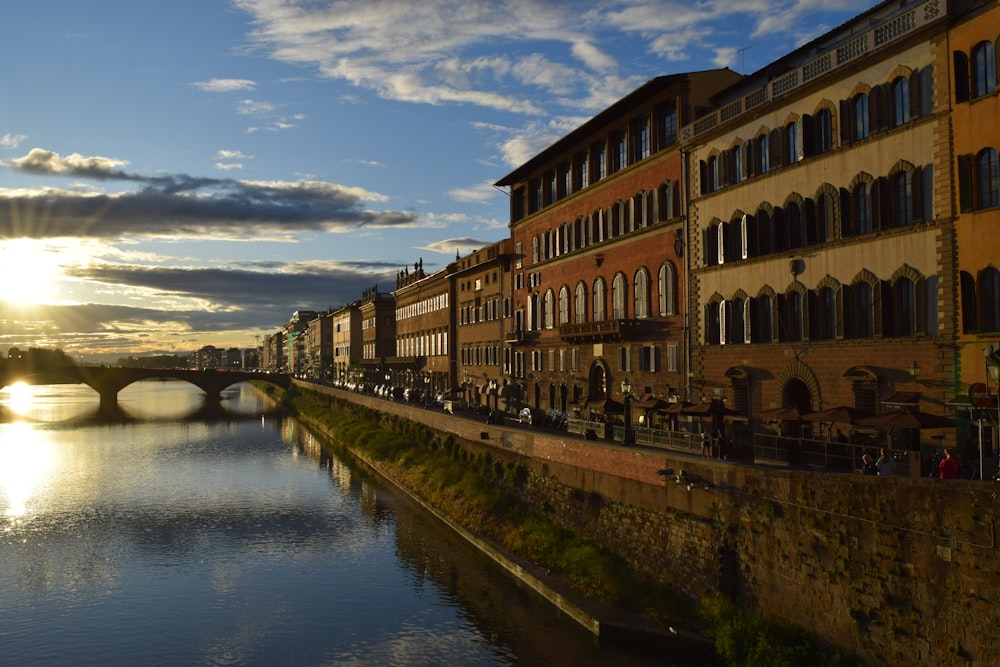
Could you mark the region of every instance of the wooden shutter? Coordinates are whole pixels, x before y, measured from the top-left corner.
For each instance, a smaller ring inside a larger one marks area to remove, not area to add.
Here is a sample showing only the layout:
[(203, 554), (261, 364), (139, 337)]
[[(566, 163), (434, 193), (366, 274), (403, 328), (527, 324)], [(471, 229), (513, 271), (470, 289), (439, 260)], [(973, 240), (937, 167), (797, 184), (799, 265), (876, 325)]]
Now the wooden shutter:
[(840, 112), (839, 123), (840, 145), (845, 146), (851, 144), (853, 139), (853, 113), (852, 115), (853, 106), (848, 99), (839, 101)]
[(955, 51), (953, 55), (955, 78), (955, 99), (956, 103), (966, 102), (969, 100), (970, 88), (970, 77), (968, 56), (963, 51)]
[(973, 210), (973, 165), (974, 157), (971, 155), (958, 155), (959, 194), (960, 212), (968, 212)]

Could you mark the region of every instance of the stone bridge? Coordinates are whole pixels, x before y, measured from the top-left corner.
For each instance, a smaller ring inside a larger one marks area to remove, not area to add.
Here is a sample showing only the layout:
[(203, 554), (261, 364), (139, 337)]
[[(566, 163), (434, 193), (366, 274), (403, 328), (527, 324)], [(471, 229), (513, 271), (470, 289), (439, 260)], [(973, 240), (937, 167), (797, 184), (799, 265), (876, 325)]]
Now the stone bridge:
[(0, 366), (0, 388), (22, 381), (28, 384), (85, 384), (99, 393), (101, 409), (117, 407), (117, 395), (120, 390), (137, 381), (148, 379), (175, 379), (189, 382), (206, 392), (206, 403), (217, 403), (221, 401), (221, 392), (226, 388), (239, 382), (257, 380), (270, 383), (286, 389), (291, 385), (290, 376), (282, 373), (264, 373), (227, 370), (203, 370), (160, 368), (129, 368), (98, 366), (70, 366), (31, 368), (10, 364)]

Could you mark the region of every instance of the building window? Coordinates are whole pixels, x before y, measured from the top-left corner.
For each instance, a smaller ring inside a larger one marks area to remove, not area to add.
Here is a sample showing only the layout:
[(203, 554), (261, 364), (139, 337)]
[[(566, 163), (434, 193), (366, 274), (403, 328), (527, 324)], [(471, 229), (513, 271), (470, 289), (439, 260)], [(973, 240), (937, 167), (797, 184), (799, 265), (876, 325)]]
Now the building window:
[(679, 372), (678, 346), (675, 344), (666, 344), (666, 370), (669, 372)]
[(658, 280), (659, 316), (666, 316), (676, 314), (676, 283), (674, 266), (669, 262), (664, 262), (659, 269)]
[(618, 347), (618, 370), (626, 372), (631, 370), (631, 351), (628, 346)]
[(659, 349), (655, 346), (642, 346), (639, 351), (639, 371), (650, 372), (657, 372), (659, 369)]
[(978, 192), (978, 208), (990, 208), (1000, 204), (1000, 171), (998, 171), (998, 152), (992, 148), (986, 148), (979, 153), (976, 160), (976, 164)]
[(602, 278), (597, 278), (594, 283), (593, 294), (593, 317), (594, 321), (602, 321), (606, 319), (606, 312), (605, 308), (606, 298), (606, 287)]
[(636, 161), (649, 157), (650, 153), (650, 134), (649, 119), (644, 117), (635, 121), (634, 128), (634, 153)]
[(787, 125), (785, 135), (787, 156), (786, 154), (786, 164), (794, 164), (799, 160), (800, 154), (799, 128), (798, 123), (793, 122)]
[(765, 294), (751, 299), (750, 308), (751, 330), (751, 342), (756, 343), (769, 343), (773, 341), (773, 303), (770, 295)]
[(662, 115), (661, 128), (660, 149), (673, 144), (677, 142), (677, 116), (676, 109), (672, 109)]
[(869, 99), (867, 94), (862, 93), (856, 96), (853, 101), (853, 133), (852, 137), (855, 142), (867, 138), (870, 134)]
[(803, 337), (803, 310), (802, 293), (795, 291), (791, 291), (783, 295), (779, 295), (779, 340), (792, 342), (801, 341)]
[(612, 319), (626, 319), (626, 284), (624, 274), (618, 272), (613, 279), (612, 292)]
[(895, 127), (902, 125), (909, 121), (911, 117), (910, 108), (910, 91), (909, 80), (904, 77), (899, 77), (892, 82), (893, 103), (892, 125)]
[(914, 335), (917, 331), (916, 292), (914, 282), (907, 278), (900, 278), (893, 287), (893, 295), (895, 303), (894, 321), (895, 327), (895, 335), (901, 337)]
[(717, 345), (721, 343), (721, 338), (720, 333), (722, 304), (718, 301), (714, 301), (706, 304), (705, 315), (705, 343), (708, 345)]
[(815, 148), (816, 154), (824, 154), (832, 150), (832, 139), (833, 135), (832, 120), (832, 112), (828, 109), (821, 109), (816, 116), (815, 130), (816, 134), (815, 139)]
[(561, 286), (559, 293), (559, 312), (558, 321), (560, 325), (569, 323), (569, 291), (567, 286)]
[(858, 184), (852, 193), (852, 215), (854, 226), (853, 233), (858, 235), (873, 232), (871, 187), (868, 183), (864, 182)]
[(616, 172), (621, 170), (628, 166), (628, 151), (627, 130), (619, 130), (615, 135), (612, 156), (612, 171)]
[(636, 273), (634, 277), (634, 316), (637, 318), (648, 318), (650, 315), (649, 309), (650, 301), (650, 292), (649, 275), (645, 268), (640, 268)]
[(600, 180), (607, 177), (607, 156), (604, 144), (600, 144), (595, 147), (593, 156), (594, 160), (594, 181)]
[(545, 329), (552, 329), (554, 326), (554, 311), (555, 313), (554, 293), (552, 289), (548, 289), (545, 294), (544, 298), (542, 319)]
[(895, 222), (897, 226), (906, 226), (912, 224), (914, 220), (913, 199), (913, 188), (912, 173), (904, 171), (893, 176), (893, 182), (895, 197)]
[(589, 184), (589, 162), (587, 154), (585, 153), (579, 156), (576, 166), (577, 178), (577, 188), (580, 189), (587, 187)]
[(770, 163), (769, 154), (769, 138), (767, 134), (762, 134), (757, 140), (756, 173), (760, 174), (764, 174), (768, 172)]
[(1000, 271), (993, 267), (989, 267), (980, 274), (980, 289), (981, 331), (1000, 331)]
[(583, 282), (580, 282), (576, 285), (574, 299), (574, 323), (582, 323), (586, 322), (587, 305), (586, 300), (586, 288)]
[(996, 91), (996, 69), (995, 48), (993, 42), (983, 41), (976, 45), (972, 52), (971, 64), (972, 68), (971, 74), (972, 98), (980, 97)]
[(816, 293), (811, 293), (809, 313), (810, 335), (810, 340), (833, 340), (836, 335), (836, 295), (832, 287), (822, 287)]

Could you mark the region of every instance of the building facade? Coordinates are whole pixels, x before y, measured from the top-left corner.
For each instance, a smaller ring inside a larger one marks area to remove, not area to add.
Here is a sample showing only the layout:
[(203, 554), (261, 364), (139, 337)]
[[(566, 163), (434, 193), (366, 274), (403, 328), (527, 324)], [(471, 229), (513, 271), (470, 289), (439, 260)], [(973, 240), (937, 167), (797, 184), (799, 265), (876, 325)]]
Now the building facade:
[(390, 384), (397, 387), (415, 388), (430, 397), (450, 387), (454, 380), (454, 337), (453, 284), (450, 277), (451, 268), (447, 267), (431, 275), (426, 274), (422, 259), (415, 263), (411, 273), (408, 268), (399, 272), (394, 293), (396, 333), (396, 356), (387, 360), (388, 372), (391, 376)]
[(453, 267), (455, 305), (457, 364), (453, 380), (457, 381), (460, 395), (469, 403), (495, 410), (514, 411), (522, 398), (514, 394), (514, 385), (508, 381), (511, 365), (511, 354), (504, 344), (506, 332), (510, 330), (512, 320), (511, 297), (511, 240), (505, 239), (455, 260)]
[(711, 104), (711, 95), (740, 78), (728, 69), (655, 78), (601, 113), (496, 183), (511, 191), (512, 293), (513, 327), (505, 336), (511, 359), (508, 379), (527, 405), (587, 419), (606, 419), (623, 411), (623, 381), (628, 379), (643, 406), (658, 407), (681, 398), (686, 391), (685, 264), (687, 256), (681, 157), (677, 130)]

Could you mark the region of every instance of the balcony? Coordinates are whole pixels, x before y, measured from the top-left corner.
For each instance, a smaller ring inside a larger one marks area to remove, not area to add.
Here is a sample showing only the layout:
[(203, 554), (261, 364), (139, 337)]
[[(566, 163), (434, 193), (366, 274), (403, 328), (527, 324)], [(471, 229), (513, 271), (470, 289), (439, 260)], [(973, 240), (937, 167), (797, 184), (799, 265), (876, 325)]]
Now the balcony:
[(666, 327), (665, 322), (649, 319), (617, 319), (592, 322), (564, 324), (559, 326), (559, 335), (562, 340), (572, 343), (603, 342), (631, 340), (658, 331), (665, 333)]
[(510, 346), (519, 345), (524, 345), (532, 343), (536, 341), (538, 337), (538, 331), (528, 331), (518, 330), (516, 331), (506, 332), (504, 338), (505, 343)]

